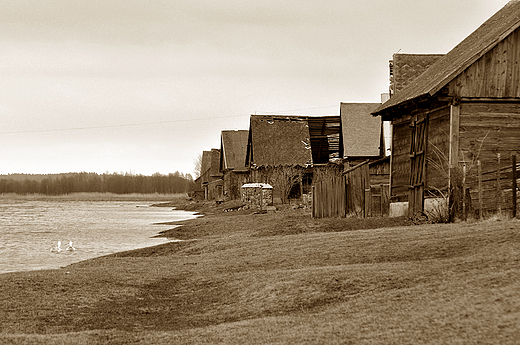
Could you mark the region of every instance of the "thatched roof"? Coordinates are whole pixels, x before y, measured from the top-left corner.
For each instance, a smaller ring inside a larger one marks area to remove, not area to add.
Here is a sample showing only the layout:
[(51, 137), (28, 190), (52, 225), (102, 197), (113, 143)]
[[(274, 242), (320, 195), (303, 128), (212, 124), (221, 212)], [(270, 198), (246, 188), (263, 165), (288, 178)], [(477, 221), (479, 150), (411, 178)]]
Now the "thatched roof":
[(420, 97), (428, 97), (434, 95), (456, 77), (499, 43), (520, 26), (520, 0), (512, 0), (459, 44), (401, 91), (397, 93), (372, 113), (375, 115), (382, 115), (390, 111), (394, 107), (402, 103), (407, 102)]
[(220, 171), (229, 170), (244, 170), (246, 166), (246, 157), (248, 137), (248, 130), (225, 130), (221, 132)]
[(246, 161), (257, 166), (266, 166), (297, 165), (304, 166), (313, 163), (308, 122), (305, 116), (258, 115), (251, 115), (250, 122), (250, 128)]
[(375, 110), (381, 103), (340, 103), (340, 111), (342, 124), (343, 146), (343, 157), (374, 157), (380, 155), (381, 137), (382, 135), (381, 118), (372, 116), (371, 112)]
[(440, 58), (444, 56), (444, 54), (403, 54), (395, 53), (391, 62), (391, 72), (390, 77), (391, 85), (390, 87), (392, 95), (402, 90), (437, 61)]

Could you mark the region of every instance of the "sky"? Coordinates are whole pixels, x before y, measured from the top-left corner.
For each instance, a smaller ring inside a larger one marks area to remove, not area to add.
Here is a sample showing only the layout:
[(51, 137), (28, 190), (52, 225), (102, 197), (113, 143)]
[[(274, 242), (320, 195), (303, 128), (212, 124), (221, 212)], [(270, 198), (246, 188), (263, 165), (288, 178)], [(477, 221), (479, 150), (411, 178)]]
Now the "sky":
[(340, 102), (378, 102), (389, 87), (388, 62), (394, 53), (447, 53), (509, 1), (505, 0), (392, 0), (383, 2), (379, 0), (265, 0), (252, 2), (240, 0), (2, 0), (0, 4), (0, 174), (26, 173), (37, 174), (79, 172), (151, 174), (194, 173), (196, 158), (202, 151), (220, 147), (221, 130), (248, 129), (250, 114), (338, 115)]

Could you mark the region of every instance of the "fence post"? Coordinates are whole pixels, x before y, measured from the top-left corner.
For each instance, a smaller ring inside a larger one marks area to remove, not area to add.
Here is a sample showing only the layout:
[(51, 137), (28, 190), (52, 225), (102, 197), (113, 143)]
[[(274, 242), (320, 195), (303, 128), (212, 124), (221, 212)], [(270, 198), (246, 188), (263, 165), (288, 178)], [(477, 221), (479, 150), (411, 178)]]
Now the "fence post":
[(462, 186), (462, 215), (464, 222), (467, 218), (466, 211), (466, 164), (464, 161), (463, 166)]
[(479, 219), (482, 220), (483, 218), (483, 201), (482, 196), (483, 198), (482, 187), (482, 169), (481, 162), (479, 159), (477, 162), (477, 167), (478, 183), (478, 187), (479, 207)]
[(512, 157), (512, 210), (512, 214), (513, 218), (516, 218), (517, 214), (517, 179), (516, 168), (517, 170), (516, 163), (516, 155), (513, 154)]
[(313, 185), (312, 188), (312, 217), (315, 218), (316, 218), (316, 198), (315, 185)]
[(497, 153), (497, 171), (496, 175), (497, 183), (497, 194), (496, 199), (497, 197), (498, 210), (499, 215), (501, 212), (502, 200), (500, 178), (500, 157), (500, 153)]

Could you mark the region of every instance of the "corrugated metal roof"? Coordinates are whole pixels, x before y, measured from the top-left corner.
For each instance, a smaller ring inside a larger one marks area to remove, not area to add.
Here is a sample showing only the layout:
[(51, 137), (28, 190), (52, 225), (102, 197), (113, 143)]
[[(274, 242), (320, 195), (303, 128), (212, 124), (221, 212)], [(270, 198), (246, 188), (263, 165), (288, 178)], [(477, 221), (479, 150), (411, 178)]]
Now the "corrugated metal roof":
[(397, 105), (414, 99), (423, 96), (432, 96), (446, 85), (506, 37), (520, 26), (520, 0), (512, 0), (464, 40), (401, 91), (397, 93), (372, 113), (375, 115), (380, 115)]
[(248, 137), (248, 130), (225, 130), (221, 132), (221, 170), (232, 169), (243, 169), (246, 165), (246, 157)]
[(371, 112), (375, 110), (381, 103), (341, 103), (340, 108), (343, 136), (343, 157), (361, 157), (380, 156), (381, 132), (381, 118), (372, 116)]

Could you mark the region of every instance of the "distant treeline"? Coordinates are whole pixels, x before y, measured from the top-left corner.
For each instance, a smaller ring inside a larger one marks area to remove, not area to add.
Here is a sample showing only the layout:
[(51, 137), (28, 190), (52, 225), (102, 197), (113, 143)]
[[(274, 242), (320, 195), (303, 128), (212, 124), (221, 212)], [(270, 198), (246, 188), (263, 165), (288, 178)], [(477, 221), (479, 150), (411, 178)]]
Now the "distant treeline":
[(102, 174), (81, 172), (83, 173), (75, 173), (44, 175), (16, 174), (10, 175), (0, 175), (0, 194), (5, 193), (28, 194), (61, 195), (74, 193), (91, 192), (124, 194), (135, 193), (147, 194), (152, 193), (168, 194), (185, 193), (193, 189), (194, 182), (190, 174), (184, 174), (177, 172), (172, 174), (164, 175), (157, 173), (150, 176), (130, 174), (131, 173), (120, 174), (116, 173), (108, 174), (109, 173)]

